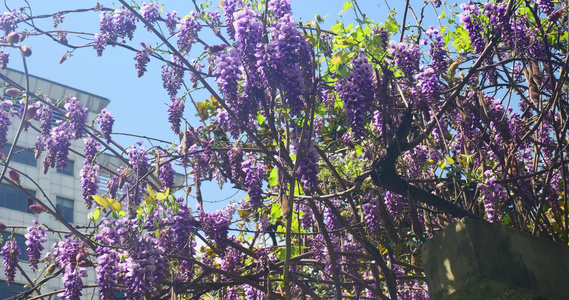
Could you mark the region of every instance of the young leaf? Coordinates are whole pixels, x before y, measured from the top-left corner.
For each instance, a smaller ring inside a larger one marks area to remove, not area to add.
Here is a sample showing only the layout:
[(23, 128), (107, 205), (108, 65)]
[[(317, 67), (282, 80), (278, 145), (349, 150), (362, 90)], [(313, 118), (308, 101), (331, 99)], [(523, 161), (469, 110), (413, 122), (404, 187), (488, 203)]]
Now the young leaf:
[(95, 195), (91, 195), (91, 196), (97, 203), (98, 204), (104, 208), (109, 208), (112, 210), (117, 212), (122, 211), (122, 206), (120, 202), (111, 198), (105, 197), (105, 198)]
[(272, 169), (269, 178), (269, 186), (271, 186), (272, 187), (277, 185), (277, 180), (278, 170), (276, 167)]

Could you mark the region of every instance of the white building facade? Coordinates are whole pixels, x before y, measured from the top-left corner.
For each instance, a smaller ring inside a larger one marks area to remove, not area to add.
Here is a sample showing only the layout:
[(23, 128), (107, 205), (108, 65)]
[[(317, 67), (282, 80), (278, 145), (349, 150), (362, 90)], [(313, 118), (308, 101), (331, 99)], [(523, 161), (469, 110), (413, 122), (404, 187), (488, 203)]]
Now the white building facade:
[[(58, 213), (73, 226), (81, 229), (91, 225), (87, 217), (89, 212), (84, 204), (79, 176), (83, 163), (83, 158), (73, 152), (83, 153), (84, 143), (82, 139), (72, 141), (71, 150), (68, 159), (68, 166), (65, 170), (57, 169), (51, 169), (44, 175), (43, 170), (43, 154), (39, 159), (35, 160), (33, 149), (39, 133), (31, 128), (22, 132), (16, 144), (17, 153), (12, 156), (9, 166), (30, 177), (22, 176), (21, 185), (41, 200), (47, 203), (51, 202)], [(29, 211), (28, 206), (35, 203), (17, 189), (2, 181), (0, 185), (0, 221), (9, 227), (1, 233), (4, 238), (13, 235), (19, 243), (22, 252), (19, 263), (32, 279), (39, 277), (39, 282), (43, 277), (39, 271), (31, 272), (29, 268), (24, 236), (27, 232), (25, 228), (16, 228), (12, 226), (33, 226), (33, 219), (38, 219), (40, 224), (45, 224), (51, 229), (66, 231), (67, 229), (52, 216), (46, 213), (37, 215)], [(42, 94), (55, 101), (60, 100), (69, 95), (76, 97), (83, 107), (88, 108), (87, 120), (90, 125), (103, 108), (109, 104), (109, 100), (105, 98), (69, 87), (41, 78), (30, 76), (30, 91), (37, 94)], [(0, 299), (8, 299), (14, 296), (14, 291), (22, 291), (28, 282), (26, 278), (18, 271), (14, 283), (6, 286), (4, 271), (4, 264), (0, 273)], [(13, 70), (1, 70), (0, 73), (21, 86), (25, 86), (25, 73)], [(2, 152), (7, 153), (13, 142), (20, 119), (14, 116), (8, 135), (8, 143)], [(60, 279), (52, 279), (40, 290), (44, 293), (57, 291), (63, 287)], [(98, 288), (93, 287), (84, 289), (83, 299), (98, 299)], [(44, 255), (49, 251), (54, 241), (54, 236), (50, 234), (51, 239), (45, 243)], [(88, 278), (84, 278), (84, 283), (93, 285), (95, 281), (94, 274), (90, 273)], [(0, 84), (10, 87), (7, 82), (0, 77)], [(32, 121), (32, 125), (39, 127), (39, 121)], [(44, 263), (40, 263), (40, 268), (44, 267)], [(0, 169), (6, 167), (0, 164)], [(117, 166), (108, 166), (116, 169)]]

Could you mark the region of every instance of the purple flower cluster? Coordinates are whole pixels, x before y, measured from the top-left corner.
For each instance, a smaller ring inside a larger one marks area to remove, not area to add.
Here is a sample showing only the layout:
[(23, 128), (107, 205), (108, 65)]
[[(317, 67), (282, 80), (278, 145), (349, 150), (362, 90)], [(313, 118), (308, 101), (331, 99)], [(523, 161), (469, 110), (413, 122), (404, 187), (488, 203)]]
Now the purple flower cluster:
[(177, 27), (178, 22), (180, 21), (180, 17), (177, 16), (177, 11), (173, 11), (172, 13), (167, 12), (166, 15), (165, 23), (167, 28), (168, 28), (170, 35), (174, 35)]
[(354, 134), (354, 138), (359, 139), (365, 136), (365, 124), (366, 126), (365, 116), (369, 114), (371, 102), (373, 101), (374, 97), (373, 68), (366, 58), (362, 49), (359, 55), (352, 59), (354, 67), (353, 71), (343, 80), (339, 79), (335, 84), (335, 88), (344, 103), (344, 108), (351, 126), (352, 131)]
[(418, 69), (420, 56), (420, 50), (419, 45), (413, 43), (403, 42), (398, 43), (394, 41), (390, 41), (389, 44), (390, 48), (388, 49), (388, 53), (394, 56), (396, 64), (406, 76), (411, 76)]
[(83, 283), (81, 277), (84, 277), (81, 271), (76, 268), (67, 267), (63, 275), (62, 274), (62, 279), (64, 283), (64, 292), (58, 294), (58, 298), (59, 297), (64, 300), (80, 300), (82, 295)]
[(189, 53), (193, 44), (198, 37), (198, 32), (201, 31), (202, 27), (197, 21), (198, 17), (196, 12), (192, 12), (190, 16), (187, 16), (181, 19), (177, 26), (179, 31), (176, 35), (178, 38), (177, 43), (178, 47), (178, 51), (183, 54)]
[(549, 15), (553, 13), (555, 8), (555, 5), (552, 0), (536, 0), (535, 2), (543, 13)]
[(484, 183), (479, 183), (477, 187), (481, 194), (482, 201), (483, 201), (487, 217), (489, 222), (500, 222), (501, 215), (495, 211), (499, 210), (501, 206), (506, 198), (506, 194), (503, 186), (495, 182), (498, 180), (491, 170), (484, 172), (486, 179)]
[(95, 238), (99, 245), (95, 251), (97, 258), (98, 265), (96, 268), (96, 277), (99, 288), (99, 295), (102, 300), (116, 299), (113, 294), (118, 280), (118, 264), (120, 260), (120, 256), (124, 253), (123, 249), (110, 247), (112, 246), (120, 244), (120, 239), (115, 229), (111, 227), (108, 219), (104, 219), (101, 228)]
[(136, 24), (135, 24), (137, 20), (133, 13), (127, 10), (122, 10), (118, 9), (110, 13), (106, 12), (102, 12), (100, 16), (100, 20), (99, 25), (100, 31), (104, 38), (117, 42), (119, 38), (123, 39), (127, 37), (132, 40), (134, 32), (136, 29)]
[(272, 14), (275, 19), (279, 19), (284, 17), (285, 15), (293, 13), (292, 12), (291, 5), (291, 1), (289, 0), (270, 0), (268, 4), (268, 8), (269, 10)]
[(95, 157), (99, 151), (99, 150), (101, 146), (96, 140), (92, 138), (87, 138), (89, 139), (84, 139), (85, 146), (84, 148), (84, 152), (85, 156), (84, 163), (86, 165), (91, 165), (96, 162), (95, 161)]
[(460, 15), (460, 20), (467, 31), (475, 53), (478, 54), (482, 53), (483, 49), (485, 48), (486, 44), (482, 36), (482, 28), (480, 23), (476, 19), (480, 14), (480, 9), (470, 1), (468, 4), (464, 3), (459, 6), (464, 10)]
[(97, 123), (99, 124), (101, 132), (103, 137), (107, 143), (110, 143), (112, 130), (114, 123), (114, 119), (111, 114), (111, 113), (106, 110), (106, 108), (101, 111), (97, 118)]
[(403, 206), (404, 208), (406, 202), (401, 195), (393, 193), (389, 191), (385, 191), (384, 194), (383, 199), (384, 197), (385, 204), (387, 204), (389, 213), (394, 216), (401, 214), (403, 211)]
[(198, 205), (198, 219), (201, 223), (201, 229), (211, 240), (215, 241), (219, 253), (222, 254), (227, 250), (228, 236), (229, 227), (233, 216), (237, 208), (235, 204), (226, 206), (223, 210), (218, 210), (215, 212), (205, 212)]
[(175, 171), (172, 167), (172, 163), (167, 160), (166, 158), (162, 158), (160, 162), (159, 171), (159, 178), (162, 186), (165, 190), (167, 188), (172, 189), (174, 185), (174, 179)]
[(369, 230), (372, 235), (377, 235), (380, 231), (381, 227), (381, 223), (379, 215), (378, 203), (378, 198), (372, 196), (372, 193), (368, 193), (363, 197), (367, 202), (362, 205), (362, 209), (366, 224), (368, 225)]
[(488, 2), (484, 4), (484, 15), (488, 16), (489, 20), (489, 24), (498, 27), (506, 32), (501, 32), (503, 36), (511, 33), (511, 29), (507, 27), (509, 17), (506, 15), (507, 9), (507, 4), (505, 3), (501, 5), (495, 5)]
[(143, 2), (140, 11), (141, 16), (147, 21), (152, 24), (153, 23), (160, 19), (160, 6), (156, 3), (151, 3)]
[(243, 284), (242, 287), (245, 293), (245, 300), (265, 300), (269, 299), (264, 291), (259, 290), (247, 284)]
[(163, 86), (167, 91), (170, 97), (175, 97), (183, 82), (184, 70), (181, 66), (182, 66), (180, 59), (176, 56), (173, 56), (171, 62), (171, 63), (162, 66), (162, 74)]
[(64, 106), (67, 111), (65, 116), (69, 119), (67, 121), (59, 120), (57, 122), (58, 126), (54, 128), (49, 132), (51, 125), (51, 119), (52, 113), (46, 105), (41, 106), (38, 113), (40, 117), (40, 129), (42, 136), (38, 137), (38, 141), (35, 146), (36, 158), (40, 155), (43, 150), (48, 149), (44, 161), (44, 174), (51, 167), (55, 167), (56, 163), (58, 167), (65, 169), (69, 150), (71, 144), (71, 140), (81, 138), (85, 126), (86, 114), (87, 108), (83, 108), (76, 97), (68, 97)]
[(248, 157), (242, 164), (242, 168), (246, 175), (245, 179), (244, 184), (248, 189), (247, 194), (248, 192), (249, 199), (248, 203), (251, 209), (255, 211), (262, 206), (263, 202), (262, 190), (263, 184), (263, 175), (265, 171), (266, 167), (252, 157)]
[(1, 250), (1, 254), (3, 257), (3, 262), (5, 267), (4, 272), (6, 279), (6, 283), (9, 284), (14, 281), (18, 262), (18, 256), (22, 253), (18, 244), (15, 240), (7, 240)]
[[(67, 164), (66, 162), (71, 144), (72, 136), (73, 133), (69, 125), (69, 123), (58, 120), (58, 126), (54, 128), (49, 136), (45, 137), (45, 147), (47, 150), (46, 155), (43, 162), (44, 166), (43, 170), (45, 174), (50, 167), (54, 168), (56, 164), (59, 168), (65, 169)], [(36, 154), (37, 156), (38, 148), (36, 143)]]
[(234, 13), (238, 8), (243, 7), (243, 3), (242, 0), (227, 0), (222, 2), (222, 8), (224, 9), (225, 23), (227, 26), (227, 32), (231, 39), (235, 39), (235, 31), (233, 26), (234, 18)]
[(246, 8), (233, 13), (235, 20), (233, 23), (233, 25), (235, 32), (235, 39), (240, 43), (239, 50), (246, 50), (242, 53), (252, 52), (256, 47), (262, 40), (262, 36), (263, 24), (260, 18), (259, 12)]
[(84, 130), (86, 120), (86, 116), (87, 108), (82, 107), (77, 98), (72, 96), (66, 99), (64, 107), (67, 111), (66, 116), (69, 121), (69, 127), (71, 131), (71, 136), (73, 139), (77, 139), (81, 138)]
[(4, 32), (5, 35), (7, 35), (11, 32), (16, 30), (18, 22), (22, 21), (24, 17), (21, 10), (19, 10), (13, 9), (12, 11), (8, 12), (4, 12), (4, 14), (0, 16), (0, 27)]
[(424, 300), (428, 300), (431, 298), (430, 297), (428, 293), (428, 287), (426, 283), (425, 282), (421, 283), (420, 283), (416, 281), (411, 285), (405, 284), (407, 285), (398, 285), (399, 291), (400, 296), (401, 295), (402, 299)]
[[(282, 16), (280, 20), (272, 23), (268, 30), (271, 38), (271, 43), (267, 44), (265, 49), (257, 49), (257, 60), (256, 65), (263, 74), (269, 85), (274, 86), (282, 90), (285, 94), (285, 100), (293, 115), (299, 115), (304, 106), (303, 97), (307, 90), (311, 85), (310, 79), (312, 70), (311, 46), (298, 30), (291, 13)], [(285, 1), (281, 1), (278, 5), (290, 8), (290, 4)]]
[(173, 97), (175, 98), (171, 98), (172, 103), (168, 105), (168, 120), (171, 124), (171, 129), (172, 129), (174, 133), (179, 134), (180, 130), (181, 120), (183, 116), (185, 107), (184, 101), (183, 101), (178, 97)]
[[(40, 136), (38, 136), (38, 140), (35, 144), (35, 158), (38, 159), (41, 155), (41, 154), (45, 149), (45, 140), (47, 140), (51, 132), (52, 125), (51, 120), (53, 116), (53, 112), (47, 104), (42, 103), (38, 101), (39, 102), (35, 104), (38, 106), (37, 114), (39, 118), (40, 122)], [(48, 103), (50, 103), (50, 99), (46, 97), (44, 100)]]
[(47, 255), (49, 257), (53, 257), (60, 268), (64, 270), (62, 278), (64, 285), (64, 292), (57, 295), (66, 300), (79, 300), (82, 294), (83, 283), (80, 277), (86, 277), (86, 270), (78, 265), (87, 258), (87, 250), (83, 248), (85, 245), (81, 242), (68, 237), (64, 240), (61, 240), (55, 243), (52, 248), (56, 251)]
[(106, 37), (105, 35), (101, 34), (96, 34), (94, 35), (95, 39), (93, 42), (93, 47), (96, 51), (98, 56), (102, 56), (103, 51), (104, 51), (107, 44)]
[(146, 155), (146, 151), (145, 147), (141, 147), (141, 142), (138, 142), (128, 149), (126, 150), (129, 160), (129, 164), (133, 170), (137, 179), (140, 179), (148, 173), (148, 158)]
[[(221, 270), (223, 270), (227, 272), (234, 272), (238, 269), (237, 268), (241, 266), (242, 254), (242, 252), (232, 247), (229, 247), (224, 253), (221, 262), (220, 266)], [(226, 276), (222, 275), (226, 280), (228, 279)]]
[(40, 225), (36, 218), (34, 221), (35, 226), (31, 226), (27, 228), (28, 233), (24, 235), (26, 239), (27, 239), (25, 243), (27, 247), (27, 252), (29, 257), (30, 267), (33, 271), (38, 269), (38, 263), (41, 257), (41, 253), (44, 249), (42, 243), (45, 243), (47, 240), (47, 231), (44, 227)]
[(243, 159), (243, 152), (242, 148), (236, 145), (230, 149), (228, 154), (228, 158), (229, 164), (231, 168), (231, 175), (234, 180), (238, 182), (244, 181), (246, 175), (242, 168), (244, 160)]
[(99, 173), (100, 167), (97, 163), (93, 165), (86, 165), (82, 168), (80, 172), (80, 176), (81, 186), (83, 190), (82, 194), (86, 205), (87, 209), (91, 209), (93, 202), (92, 195), (96, 195), (99, 187), (98, 182), (99, 184)]
[(439, 103), (440, 97), (440, 84), (438, 74), (436, 74), (436, 70), (430, 67), (426, 68), (422, 66), (419, 73), (415, 77), (417, 81), (417, 86), (424, 96), (425, 97), (419, 96), (416, 101), (415, 105), (420, 108), (430, 107), (431, 105)]
[(157, 245), (153, 233), (149, 233), (142, 236), (137, 237), (137, 241), (133, 241), (134, 246), (128, 254), (125, 260), (120, 262), (119, 266), (124, 272), (124, 282), (126, 286), (126, 298), (131, 299), (144, 298), (144, 294), (154, 291), (161, 286), (161, 280), (165, 274), (166, 268), (166, 264), (165, 259), (161, 256), (163, 249)]
[(166, 253), (170, 253), (185, 256), (190, 256), (194, 254), (195, 250), (195, 241), (192, 237), (195, 229), (191, 224), (194, 219), (191, 208), (184, 204), (182, 198), (177, 198), (177, 203), (178, 207), (177, 211), (173, 209), (169, 209), (165, 215), (160, 221), (160, 224), (168, 228), (164, 234), (165, 238), (160, 237), (159, 245), (164, 248)]
[[(220, 52), (219, 56), (215, 61), (215, 66), (214, 75), (215, 77), (221, 92), (224, 96), (227, 104), (235, 113), (239, 117), (247, 117), (250, 111), (248, 108), (252, 106), (245, 103), (241, 103), (239, 95), (239, 86), (240, 76), (242, 72), (241, 67), (241, 60), (239, 52), (234, 48), (228, 48), (226, 52), (224, 51)], [(238, 135), (242, 130), (237, 130), (238, 126), (233, 125), (230, 126), (230, 130), (234, 136)], [(228, 114), (229, 124), (234, 124), (230, 119)]]
[(313, 139), (307, 142), (305, 141), (308, 145), (304, 146), (300, 145), (299, 139), (295, 136), (293, 136), (291, 145), (292, 149), (291, 153), (297, 155), (301, 160), (296, 164), (298, 165), (296, 173), (300, 175), (300, 181), (302, 184), (304, 189), (308, 191), (313, 191), (317, 185), (318, 181), (318, 175), (320, 171), (318, 164), (320, 158), (318, 152), (316, 148), (316, 143)]
[(431, 56), (431, 61), (429, 67), (433, 69), (437, 75), (441, 75), (447, 72), (448, 64), (447, 60), (449, 56), (447, 51), (444, 49), (445, 45), (443, 34), (439, 34), (439, 31), (436, 27), (432, 26), (426, 30), (426, 34), (428, 35), (431, 40), (429, 51), (429, 55)]
[[(122, 188), (121, 184), (120, 186), (122, 176), (120, 177), (117, 175), (113, 174), (109, 180), (107, 182), (107, 187), (109, 194), (110, 197), (114, 199), (116, 198), (117, 194), (119, 188)], [(124, 170), (124, 169), (121, 165), (117, 171), (118, 174), (120, 174), (125, 171)]]
[[(329, 231), (333, 231), (337, 230), (341, 228), (341, 224), (334, 213), (333, 213), (332, 209), (327, 206), (326, 206), (323, 211), (323, 217)], [(338, 211), (339, 209), (340, 201), (336, 199), (330, 201), (335, 206)]]
[[(38, 103), (38, 109), (37, 113), (40, 120), (40, 132), (42, 136), (47, 136), (50, 134), (52, 126), (51, 121), (53, 117), (53, 113), (49, 105), (39, 102)], [(44, 100), (47, 103), (51, 103), (50, 99), (46, 97)]]
[(136, 60), (135, 67), (137, 70), (137, 75), (139, 78), (143, 76), (147, 69), (146, 68), (147, 65), (150, 60), (150, 55), (152, 55), (153, 51), (153, 49), (149, 46), (144, 43), (141, 43), (142, 49), (138, 50), (134, 58), (135, 62)]

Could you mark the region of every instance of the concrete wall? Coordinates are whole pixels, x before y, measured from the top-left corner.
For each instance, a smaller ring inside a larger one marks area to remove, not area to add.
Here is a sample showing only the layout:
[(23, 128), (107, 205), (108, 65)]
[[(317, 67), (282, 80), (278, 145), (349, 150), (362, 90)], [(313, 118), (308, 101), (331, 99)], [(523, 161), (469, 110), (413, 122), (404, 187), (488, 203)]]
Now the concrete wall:
[(463, 219), (452, 224), (425, 244), (423, 251), (424, 266), (431, 299), (530, 299), (534, 300), (555, 299), (569, 299), (569, 248), (525, 233), (498, 225), (470, 219)]

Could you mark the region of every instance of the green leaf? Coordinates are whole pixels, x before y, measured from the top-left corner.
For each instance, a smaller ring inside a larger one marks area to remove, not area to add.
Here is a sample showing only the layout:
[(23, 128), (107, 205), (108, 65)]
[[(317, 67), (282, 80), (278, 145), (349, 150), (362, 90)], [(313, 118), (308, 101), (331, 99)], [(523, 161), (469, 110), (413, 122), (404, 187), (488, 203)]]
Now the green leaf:
[(360, 157), (359, 156), (362, 154), (363, 150), (362, 152), (362, 147), (360, 145), (356, 145), (355, 148), (356, 152), (356, 156)]
[(398, 31), (399, 27), (399, 25), (394, 17), (390, 16), (389, 15), (386, 21), (385, 20), (384, 26), (388, 33), (390, 34), (395, 33)]
[(156, 202), (157, 203), (155, 198), (147, 195), (147, 196), (144, 197), (145, 204), (148, 206), (156, 206)]
[(282, 215), (281, 210), (281, 206), (279, 203), (275, 203), (271, 205), (271, 211), (270, 216), (271, 214), (271, 219), (275, 219), (275, 220), (281, 217)]
[(331, 64), (335, 65), (339, 64), (342, 60), (342, 51), (337, 52), (334, 56), (333, 54), (333, 56), (330, 62), (331, 62)]
[(169, 188), (167, 188), (165, 192), (166, 193), (157, 193), (156, 195), (156, 199), (161, 200), (162, 200), (166, 199), (169, 195)]
[(266, 118), (266, 117), (259, 113), (256, 118), (257, 121), (259, 125), (262, 125), (264, 122)]
[[(452, 40), (453, 38), (452, 45), (460, 52), (465, 52), (471, 48), (472, 47), (468, 34), (468, 32), (460, 26), (456, 26), (455, 31), (452, 35)], [(451, 34), (450, 31), (449, 34)]]
[(95, 195), (91, 195), (91, 196), (98, 204), (104, 208), (109, 208), (114, 211), (118, 212), (122, 211), (122, 206), (120, 202), (111, 198), (105, 197), (105, 198)]
[(338, 34), (343, 31), (343, 24), (337, 21), (336, 22), (330, 29), (333, 33)]
[(352, 4), (350, 0), (349, 0), (344, 3), (342, 11), (339, 14), (341, 15), (345, 13), (346, 11), (352, 7)]
[(155, 198), (155, 192), (150, 185), (150, 184), (147, 183), (147, 190), (150, 197)]
[(272, 169), (269, 178), (269, 186), (272, 187), (277, 185), (278, 184), (277, 179), (278, 174), (278, 170), (276, 167)]
[(286, 252), (286, 248), (282, 248), (282, 250), (281, 248), (277, 256), (280, 260), (284, 261), (285, 260)]
[(93, 213), (93, 221), (96, 222), (97, 222), (98, 219), (100, 215), (100, 211), (99, 209), (95, 209), (95, 211)]
[(357, 41), (354, 40), (350, 38), (346, 39), (343, 39), (339, 41), (338, 42), (339, 45), (344, 46), (351, 46), (357, 44)]

